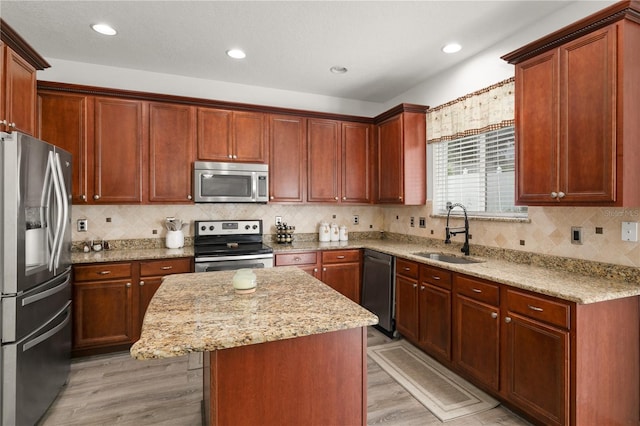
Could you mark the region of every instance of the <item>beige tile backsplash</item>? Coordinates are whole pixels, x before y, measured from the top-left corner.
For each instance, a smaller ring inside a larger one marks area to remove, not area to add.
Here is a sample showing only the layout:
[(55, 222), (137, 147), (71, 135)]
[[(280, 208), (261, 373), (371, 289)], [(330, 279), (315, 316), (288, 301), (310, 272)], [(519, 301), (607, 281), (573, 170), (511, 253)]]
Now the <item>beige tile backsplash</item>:
[[(274, 224), (276, 216), (281, 216), (286, 223), (296, 226), (297, 233), (316, 233), (319, 222), (324, 221), (347, 225), (350, 232), (383, 231), (427, 237), (444, 240), (445, 218), (431, 217), (431, 202), (424, 206), (401, 207), (357, 206), (222, 204), (139, 206), (73, 206), (73, 241), (81, 241), (101, 238), (108, 240), (123, 239), (162, 238), (165, 234), (163, 223), (166, 217), (173, 216), (189, 222), (184, 234), (193, 236), (193, 221), (211, 219), (263, 219), (266, 234), (275, 233)], [(529, 221), (521, 222), (510, 222), (470, 219), (471, 244), (502, 248), (630, 266), (640, 267), (640, 243), (621, 242), (621, 225), (623, 221), (640, 222), (640, 208), (556, 207), (529, 207)], [(573, 245), (570, 241), (571, 226), (581, 226), (583, 233), (583, 245)], [(76, 220), (84, 217), (89, 220), (89, 232), (76, 232)], [(426, 217), (426, 228), (420, 228), (418, 222), (420, 217)], [(352, 225), (352, 215), (359, 215), (360, 225)], [(461, 219), (451, 219), (451, 224), (461, 226)], [(409, 227), (412, 215), (415, 219), (415, 227)], [(464, 237), (459, 235), (451, 239), (461, 242)], [(596, 234), (596, 227), (602, 228), (602, 234)]]

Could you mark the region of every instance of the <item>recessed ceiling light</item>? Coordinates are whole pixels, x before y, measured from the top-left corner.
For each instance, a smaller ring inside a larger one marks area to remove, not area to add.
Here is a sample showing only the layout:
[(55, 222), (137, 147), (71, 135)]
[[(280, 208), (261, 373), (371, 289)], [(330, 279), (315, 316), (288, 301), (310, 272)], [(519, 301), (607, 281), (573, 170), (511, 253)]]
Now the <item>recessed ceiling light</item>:
[(94, 24), (90, 26), (93, 30), (101, 34), (106, 35), (115, 35), (118, 33), (117, 32), (114, 28), (107, 24)]
[(331, 72), (335, 74), (343, 74), (347, 72), (349, 70), (345, 67), (341, 66), (332, 66), (330, 69)]
[(236, 59), (242, 59), (246, 57), (246, 56), (245, 52), (239, 49), (229, 49), (231, 50), (227, 50), (226, 53), (229, 57)]
[(462, 48), (462, 46), (460, 44), (456, 43), (450, 43), (442, 47), (442, 51), (446, 53), (455, 53), (461, 50)]

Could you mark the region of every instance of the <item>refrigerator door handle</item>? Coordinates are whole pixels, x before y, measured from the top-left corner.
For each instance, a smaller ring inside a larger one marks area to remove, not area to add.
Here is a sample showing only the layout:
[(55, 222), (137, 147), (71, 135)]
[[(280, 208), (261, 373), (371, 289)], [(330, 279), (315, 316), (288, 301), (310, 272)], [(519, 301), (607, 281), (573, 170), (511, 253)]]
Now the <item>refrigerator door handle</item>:
[[(54, 182), (57, 182), (58, 186), (57, 185), (58, 204), (56, 209), (58, 216), (58, 221), (61, 225), (58, 236), (58, 245), (54, 252), (55, 254), (55, 267), (58, 268), (61, 253), (63, 248), (64, 238), (69, 218), (69, 204), (67, 196), (66, 198), (67, 190), (65, 184), (61, 162), (59, 153), (55, 153), (55, 161), (54, 165), (55, 167)], [(60, 214), (60, 210), (62, 210), (62, 214)]]
[(67, 275), (66, 279), (60, 284), (55, 287), (39, 293), (32, 296), (25, 297), (22, 301), (22, 306), (26, 306), (30, 304), (46, 298), (54, 294), (64, 290), (68, 287), (69, 283), (70, 283), (71, 275)]
[(52, 242), (54, 238), (53, 232), (51, 226), (53, 219), (52, 212), (50, 208), (50, 204), (52, 188), (52, 182), (51, 184), (53, 163), (52, 158), (52, 153), (50, 150), (47, 162), (47, 166), (43, 186), (41, 201), (41, 226), (46, 227), (47, 243), (46, 241), (47, 249), (47, 266), (50, 271), (51, 269), (51, 262), (53, 250)]
[(52, 177), (55, 199), (54, 207), (55, 205), (54, 213), (56, 221), (56, 227), (53, 237), (53, 244), (51, 248), (51, 256), (49, 262), (49, 270), (54, 271), (54, 266), (58, 252), (58, 247), (61, 242), (61, 232), (63, 216), (59, 210), (62, 204), (61, 199), (62, 198), (60, 185), (56, 168), (56, 164), (54, 158), (54, 152), (49, 152), (49, 160), (52, 171)]
[(23, 345), (23, 352), (27, 351), (40, 343), (44, 342), (52, 336), (56, 334), (61, 330), (68, 324), (71, 319), (71, 311), (72, 310), (68, 309), (64, 320), (59, 324), (55, 327), (43, 334), (32, 340), (28, 342)]

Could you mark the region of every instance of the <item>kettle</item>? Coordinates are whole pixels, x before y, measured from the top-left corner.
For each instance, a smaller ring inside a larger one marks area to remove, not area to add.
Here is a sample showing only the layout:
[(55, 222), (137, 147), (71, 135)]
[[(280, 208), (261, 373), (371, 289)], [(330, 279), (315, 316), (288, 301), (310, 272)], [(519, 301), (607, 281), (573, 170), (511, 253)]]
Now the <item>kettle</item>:
[(322, 242), (329, 242), (330, 240), (330, 228), (328, 223), (326, 222), (321, 222), (319, 226), (319, 241)]

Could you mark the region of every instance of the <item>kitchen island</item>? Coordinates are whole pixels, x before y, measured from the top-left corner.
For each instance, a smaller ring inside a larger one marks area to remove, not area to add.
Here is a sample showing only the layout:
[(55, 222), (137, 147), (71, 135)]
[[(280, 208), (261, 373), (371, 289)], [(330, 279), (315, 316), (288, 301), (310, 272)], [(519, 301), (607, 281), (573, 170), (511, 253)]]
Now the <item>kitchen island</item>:
[(182, 274), (166, 277), (150, 304), (144, 319), (141, 338), (130, 350), (135, 359), (165, 358), (204, 351), (204, 407), (206, 424), (262, 425), (313, 424), (366, 424), (366, 327), (377, 323), (377, 317), (296, 267), (255, 270), (258, 286), (253, 294), (236, 294), (232, 285), (234, 271)]

